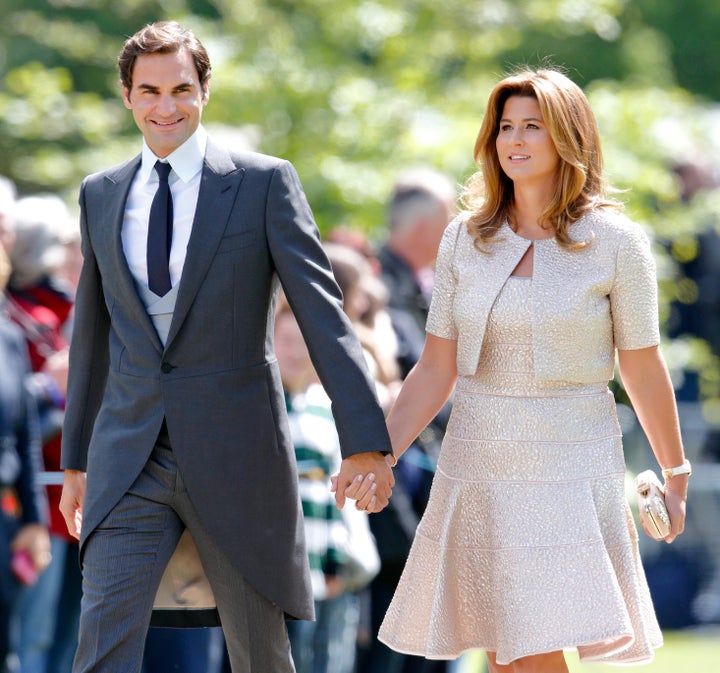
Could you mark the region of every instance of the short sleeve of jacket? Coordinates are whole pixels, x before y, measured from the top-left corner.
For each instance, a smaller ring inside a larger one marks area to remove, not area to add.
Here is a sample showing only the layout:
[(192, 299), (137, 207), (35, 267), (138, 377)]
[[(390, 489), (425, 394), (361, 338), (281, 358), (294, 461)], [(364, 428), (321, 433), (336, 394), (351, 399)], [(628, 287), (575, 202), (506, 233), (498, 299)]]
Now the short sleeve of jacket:
[(637, 224), (627, 221), (628, 226), (619, 244), (617, 259), (616, 277), (610, 295), (614, 339), (616, 347), (623, 350), (635, 350), (659, 345), (660, 340), (658, 317), (658, 308), (656, 266), (652, 255), (648, 238)]
[(457, 217), (446, 228), (439, 247), (436, 265), (433, 293), (426, 326), (426, 331), (438, 337), (457, 340), (457, 329), (453, 316), (453, 307), (456, 288), (456, 279), (454, 271), (454, 256), (460, 227), (465, 226)]

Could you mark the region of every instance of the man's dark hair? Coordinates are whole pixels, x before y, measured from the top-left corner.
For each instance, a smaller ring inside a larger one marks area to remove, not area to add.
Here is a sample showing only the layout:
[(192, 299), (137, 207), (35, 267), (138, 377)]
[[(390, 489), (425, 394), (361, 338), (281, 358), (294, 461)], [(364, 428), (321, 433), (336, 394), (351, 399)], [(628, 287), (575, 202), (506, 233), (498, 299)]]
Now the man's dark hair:
[(203, 45), (193, 33), (174, 21), (152, 23), (147, 25), (126, 41), (118, 59), (118, 65), (121, 84), (129, 91), (132, 87), (132, 75), (136, 58), (145, 54), (162, 54), (175, 53), (182, 50), (187, 50), (192, 56), (201, 87), (204, 88), (210, 76), (211, 68), (209, 57)]

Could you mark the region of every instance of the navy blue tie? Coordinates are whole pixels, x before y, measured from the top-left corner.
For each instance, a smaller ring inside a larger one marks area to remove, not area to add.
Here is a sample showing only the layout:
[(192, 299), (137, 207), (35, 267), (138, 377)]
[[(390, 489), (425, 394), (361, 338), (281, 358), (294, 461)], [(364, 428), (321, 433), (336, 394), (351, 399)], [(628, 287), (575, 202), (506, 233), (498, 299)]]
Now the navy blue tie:
[(169, 269), (169, 259), (172, 239), (173, 217), (173, 208), (172, 195), (169, 187), (168, 178), (171, 168), (170, 164), (157, 161), (155, 167), (159, 180), (158, 188), (151, 204), (148, 233), (147, 250), (148, 283), (151, 291), (160, 296), (164, 296), (171, 288)]

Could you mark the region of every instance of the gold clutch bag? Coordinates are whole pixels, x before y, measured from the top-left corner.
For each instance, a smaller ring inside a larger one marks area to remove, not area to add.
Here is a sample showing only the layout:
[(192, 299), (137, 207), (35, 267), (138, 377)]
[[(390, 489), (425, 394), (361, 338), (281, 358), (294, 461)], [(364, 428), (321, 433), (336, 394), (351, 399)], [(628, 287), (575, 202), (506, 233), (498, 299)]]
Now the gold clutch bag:
[(663, 486), (661, 485), (657, 476), (652, 470), (647, 470), (637, 475), (636, 482), (639, 516), (646, 532), (655, 540), (663, 540), (670, 532), (671, 525), (670, 518), (665, 503)]

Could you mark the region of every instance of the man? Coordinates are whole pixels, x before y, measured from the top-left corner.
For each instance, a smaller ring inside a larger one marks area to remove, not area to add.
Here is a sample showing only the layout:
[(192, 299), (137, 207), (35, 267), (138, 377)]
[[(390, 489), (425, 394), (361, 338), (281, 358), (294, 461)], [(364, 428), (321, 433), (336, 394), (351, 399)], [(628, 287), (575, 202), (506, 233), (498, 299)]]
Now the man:
[(425, 326), (432, 290), (433, 269), (440, 241), (447, 225), (455, 211), (456, 192), (452, 181), (442, 173), (429, 169), (413, 169), (398, 176), (388, 205), (387, 214), (389, 233), (386, 243), (382, 246), (377, 255), (381, 270), (381, 277), (389, 291), (389, 308), (399, 340), (399, 361), (405, 376), (418, 360), (425, 340)]
[(272, 339), (274, 306), (280, 282), (298, 319), (320, 378), (331, 399), (343, 450), (336, 500), (343, 507), (345, 490), (354, 479), (373, 474), (375, 487), (355, 504), (373, 513), (386, 506), (393, 482), (389, 441), (358, 342), (342, 312), (341, 300), (297, 175), (289, 162), (252, 153), (236, 153), (215, 145), (199, 122), (209, 96), (210, 65), (206, 51), (195, 36), (174, 22), (149, 24), (126, 42), (119, 59), (123, 98), (144, 138), (141, 156), (84, 180), (80, 196), (84, 264), (78, 289), (63, 444), (64, 487), (61, 508), (70, 530), (80, 537), (84, 595), (75, 672), (137, 673), (154, 596), (167, 563), (185, 528), (191, 533), (216, 600), (234, 672), (286, 673), (293, 670), (283, 617), (312, 618), (313, 613), (294, 458)]

